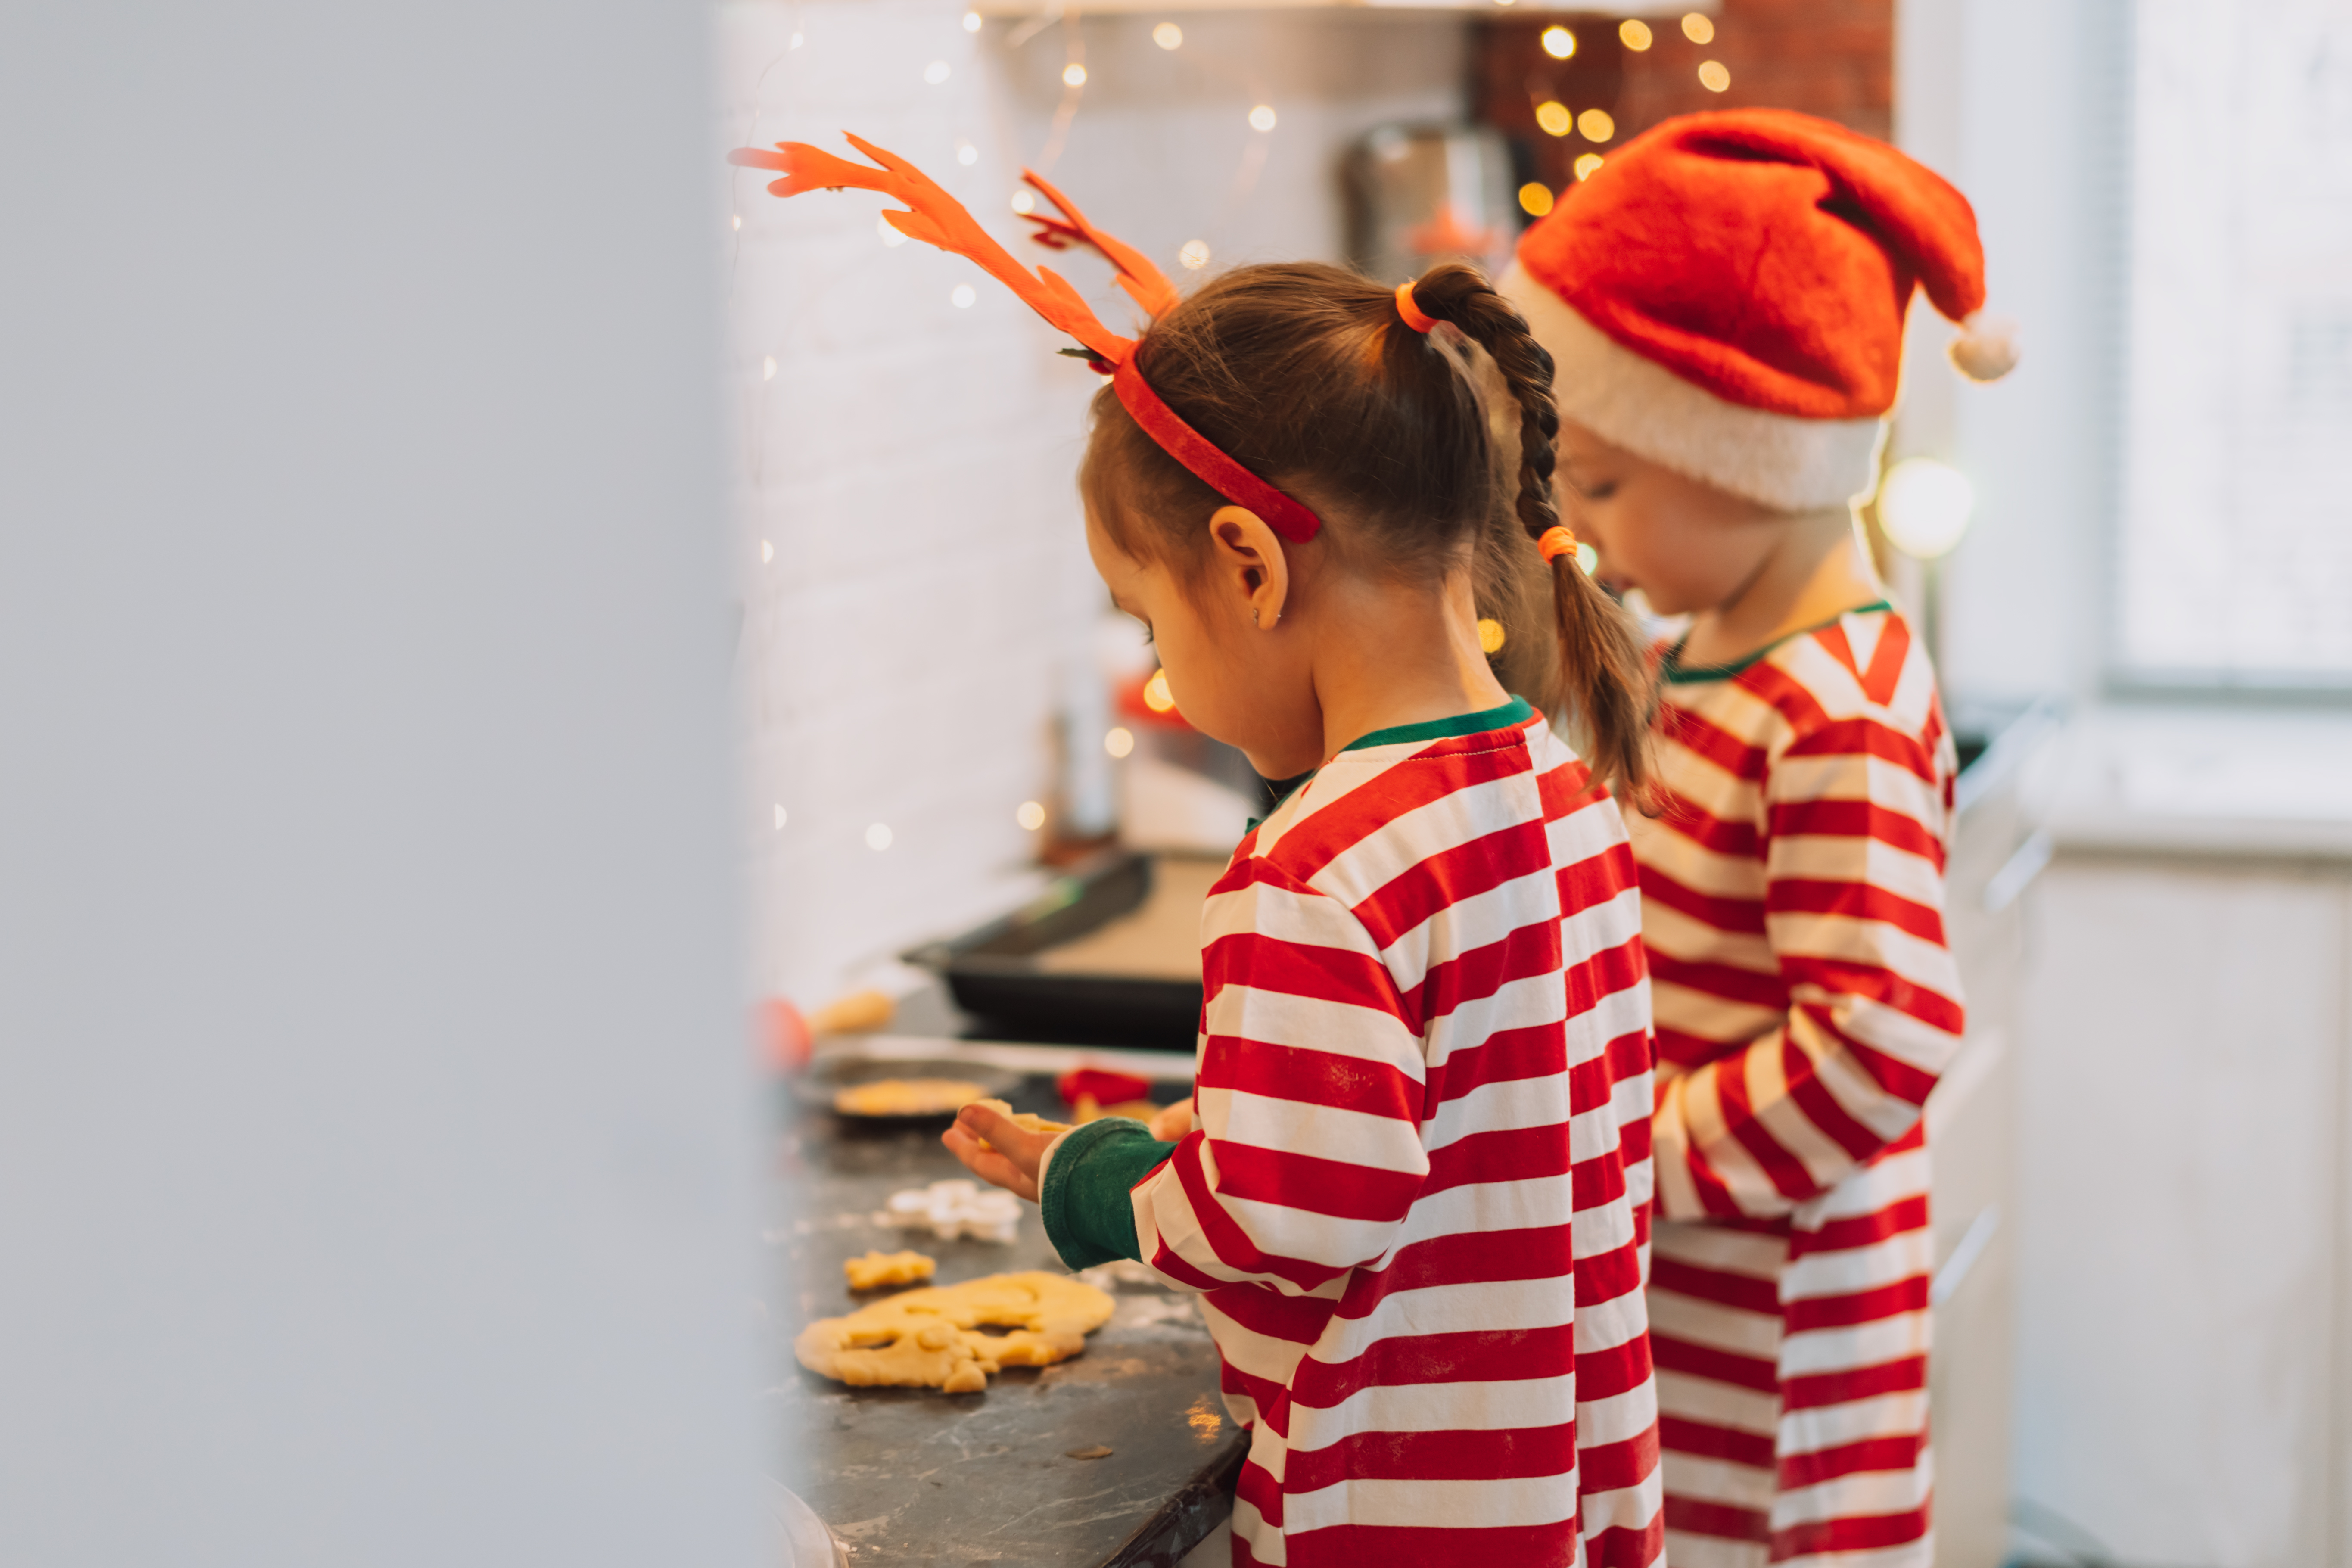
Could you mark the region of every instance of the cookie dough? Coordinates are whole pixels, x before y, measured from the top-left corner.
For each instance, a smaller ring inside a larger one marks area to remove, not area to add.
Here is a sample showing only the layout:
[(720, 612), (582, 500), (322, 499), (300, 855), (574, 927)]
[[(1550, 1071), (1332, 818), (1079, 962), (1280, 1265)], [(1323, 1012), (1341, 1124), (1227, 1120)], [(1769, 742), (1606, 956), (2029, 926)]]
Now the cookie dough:
[[(984, 1277), (955, 1286), (913, 1290), (884, 1299), (845, 1317), (817, 1320), (795, 1342), (795, 1356), (810, 1370), (852, 1385), (934, 1387), (950, 1393), (980, 1392), (989, 1375), (1009, 1365), (1047, 1365), (1081, 1352), (1086, 1335), (1108, 1320), (1115, 1305), (1110, 1295), (1070, 1277), (1037, 1271)], [(980, 1332), (984, 1327), (1011, 1331), (1000, 1333)]]
[(887, 1117), (950, 1114), (964, 1105), (982, 1099), (986, 1090), (982, 1085), (964, 1080), (936, 1078), (893, 1079), (846, 1086), (836, 1092), (834, 1101), (835, 1110), (847, 1115)]
[(933, 1258), (915, 1251), (908, 1250), (888, 1254), (872, 1250), (861, 1257), (846, 1259), (844, 1266), (850, 1290), (864, 1291), (892, 1285), (908, 1284), (932, 1278), (937, 1265)]
[[(1034, 1113), (1013, 1111), (1008, 1102), (998, 1099), (979, 1099), (972, 1102), (995, 1111), (1028, 1131), (1051, 1135), (1069, 1131), (1072, 1124), (1053, 1121)], [(993, 1145), (982, 1138), (979, 1142), (982, 1149), (993, 1151)]]

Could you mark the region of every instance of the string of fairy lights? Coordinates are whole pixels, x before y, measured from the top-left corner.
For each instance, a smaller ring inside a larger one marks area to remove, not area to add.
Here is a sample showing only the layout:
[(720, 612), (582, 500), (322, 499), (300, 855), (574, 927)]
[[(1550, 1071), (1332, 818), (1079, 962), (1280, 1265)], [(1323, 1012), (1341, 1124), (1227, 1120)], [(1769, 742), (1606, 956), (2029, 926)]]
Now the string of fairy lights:
[[(1543, 97), (1533, 105), (1536, 123), (1544, 133), (1554, 138), (1579, 136), (1596, 146), (1608, 144), (1616, 135), (1615, 119), (1607, 110), (1595, 106), (1577, 111), (1556, 98)], [(1538, 38), (1544, 53), (1563, 63), (1575, 56), (1579, 46), (1572, 28), (1556, 24), (1545, 28)], [(1634, 53), (1647, 53), (1658, 40), (1654, 29), (1640, 18), (1627, 18), (1617, 24), (1617, 35), (1624, 48)], [(1541, 181), (1529, 181), (1516, 193), (1521, 208), (1532, 216), (1542, 217), (1551, 211), (1558, 195)], [(1716, 41), (1716, 26), (1711, 16), (1695, 11), (1680, 17), (1679, 29), (1690, 43), (1704, 47)], [(1730, 71), (1718, 58), (1702, 58), (1696, 68), (1696, 79), (1706, 91), (1720, 94), (1729, 89)], [(1576, 157), (1571, 166), (1574, 180), (1584, 181), (1606, 163), (1603, 153), (1588, 150)], [(1498, 5), (1509, 6), (1516, 0), (1495, 0)]]
[[(1055, 8), (1014, 27), (1004, 43), (1016, 49), (1050, 25), (1062, 26), (1066, 56), (1058, 75), (1062, 91), (1040, 153), (1030, 166), (1049, 173), (1064, 150), (1091, 76), (1077, 20)], [(1597, 147), (1608, 145), (1617, 132), (1610, 111), (1593, 105), (1580, 111), (1552, 97), (1535, 104), (1535, 121), (1545, 134), (1558, 138), (1579, 137)], [(1227, 205), (1245, 199), (1265, 163), (1280, 116), (1272, 102), (1253, 101), (1244, 115), (1250, 132)], [(754, 141), (767, 79), (777, 65), (806, 47), (805, 27), (796, 21), (784, 49), (762, 69), (753, 87), (745, 142)], [(1574, 57), (1579, 42), (1570, 27), (1555, 24), (1543, 29), (1539, 43), (1547, 55), (1563, 62)], [(1209, 239), (1196, 237), (1179, 246), (1175, 260), (1186, 271), (1201, 271), (1213, 259)], [(1628, 51), (1651, 49), (1656, 36), (1647, 22), (1628, 18), (1617, 24), (1618, 37)], [(1529, 182), (1517, 192), (1520, 206), (1538, 218), (1551, 210), (1556, 193), (1539, 182)], [(1019, 828), (1033, 834), (1044, 830), (1050, 816), (1044, 803), (1031, 798), (1019, 803), (1013, 815)], [(1142, 700), (1153, 715), (1173, 714), (1164, 672), (1156, 672), (1142, 691)], [(1149, 35), (1156, 48), (1172, 54), (1186, 47), (1185, 30), (1176, 21), (1156, 23)], [(1703, 47), (1715, 40), (1715, 25), (1709, 16), (1695, 11), (1679, 18), (1681, 33)], [(1697, 64), (1697, 79), (1709, 92), (1721, 93), (1731, 84), (1727, 68), (1711, 57)], [(1107, 731), (1102, 746), (1111, 759), (1124, 759), (1136, 748), (1134, 731), (1120, 723)], [(948, 58), (931, 58), (921, 67), (919, 79), (929, 88), (942, 87), (953, 78), (955, 67)], [(898, 837), (886, 822), (869, 823), (862, 839), (873, 852), (887, 851)], [(978, 164), (982, 150), (969, 136), (957, 137), (951, 156), (963, 168)], [(1600, 151), (1586, 151), (1571, 165), (1575, 180), (1585, 180), (1605, 162)], [(970, 281), (951, 288), (949, 301), (959, 310), (973, 308), (980, 295)], [(1036, 211), (1036, 198), (1025, 184), (1011, 193), (1010, 208), (1024, 216)], [(1493, 655), (1503, 644), (1503, 627), (1483, 620), (1478, 627), (1484, 650)], [(903, 246), (908, 237), (877, 215), (876, 235), (886, 248)], [(962, 32), (977, 36), (986, 24), (980, 11), (967, 9), (960, 17)], [(775, 353), (760, 359), (761, 390), (780, 373)], [(782, 802), (772, 804), (773, 830), (782, 832), (791, 816)], [(772, 566), (778, 553), (772, 540), (759, 542), (760, 565)], [(740, 209), (730, 215), (730, 232), (740, 241), (745, 217)], [(764, 491), (764, 462), (753, 473), (754, 491)], [(1498, 7), (1511, 7), (1517, 0), (1493, 0)]]

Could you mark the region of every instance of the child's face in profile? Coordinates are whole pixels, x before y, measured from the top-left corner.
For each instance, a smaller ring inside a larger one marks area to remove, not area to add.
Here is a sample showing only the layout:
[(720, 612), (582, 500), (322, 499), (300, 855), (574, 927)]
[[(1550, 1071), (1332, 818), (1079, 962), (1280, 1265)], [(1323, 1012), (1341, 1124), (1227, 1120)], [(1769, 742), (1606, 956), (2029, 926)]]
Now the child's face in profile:
[(1129, 557), (1088, 512), (1087, 532), (1089, 551), (1116, 605), (1147, 627), (1179, 712), (1194, 729), (1242, 750), (1265, 778), (1286, 778), (1308, 771), (1323, 761), (1322, 717), (1309, 671), (1313, 643), (1297, 614), (1284, 618), (1291, 563), (1278, 540), (1252, 513), (1228, 507), (1204, 524), (1213, 531), (1210, 563), (1190, 590), (1169, 563)]
[(1562, 520), (1600, 555), (1594, 576), (1619, 594), (1639, 589), (1654, 613), (1671, 616), (1707, 611), (1731, 601), (1759, 572), (1790, 522), (1787, 515), (1690, 479), (1611, 444), (1579, 425), (1563, 419), (1557, 442)]

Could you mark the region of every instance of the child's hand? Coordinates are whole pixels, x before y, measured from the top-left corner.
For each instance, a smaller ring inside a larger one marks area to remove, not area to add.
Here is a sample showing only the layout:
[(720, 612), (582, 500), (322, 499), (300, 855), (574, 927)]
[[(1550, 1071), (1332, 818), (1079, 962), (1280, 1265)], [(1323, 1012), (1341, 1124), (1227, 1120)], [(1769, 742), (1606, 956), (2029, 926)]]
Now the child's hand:
[[(963, 1106), (955, 1123), (942, 1134), (942, 1142), (975, 1176), (1034, 1203), (1039, 1196), (1037, 1174), (1046, 1151), (1059, 1134), (1030, 1131), (994, 1110), (975, 1104)], [(982, 1148), (983, 1137), (992, 1148)]]
[(1191, 1131), (1192, 1124), (1192, 1107), (1189, 1100), (1161, 1109), (1151, 1118), (1149, 1125), (1151, 1137), (1159, 1142), (1181, 1142)]

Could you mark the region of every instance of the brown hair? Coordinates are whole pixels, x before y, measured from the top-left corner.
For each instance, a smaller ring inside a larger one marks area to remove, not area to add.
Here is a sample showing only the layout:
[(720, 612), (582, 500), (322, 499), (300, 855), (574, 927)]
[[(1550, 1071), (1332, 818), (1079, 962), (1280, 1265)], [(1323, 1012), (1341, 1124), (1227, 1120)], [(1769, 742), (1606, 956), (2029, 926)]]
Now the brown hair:
[[(1553, 363), (1514, 307), (1473, 267), (1454, 262), (1433, 268), (1412, 285), (1416, 306), (1442, 324), (1424, 337), (1402, 323), (1391, 291), (1336, 266), (1306, 263), (1239, 268), (1220, 276), (1153, 324), (1139, 343), (1137, 366), (1174, 413), (1234, 459), (1302, 501), (1325, 520), (1324, 540), (1352, 567), (1431, 581), (1469, 563), (1481, 606), (1507, 628), (1500, 673), (1544, 709), (1567, 711), (1596, 776), (1637, 807), (1649, 798), (1650, 672), (1632, 618), (1567, 555), (1546, 566), (1534, 542), (1559, 521), (1550, 484), (1559, 422), (1550, 394)], [(1079, 479), (1086, 501), (1114, 542), (1133, 557), (1169, 560), (1188, 574), (1205, 558), (1204, 518), (1226, 500), (1158, 447), (1105, 387), (1095, 399), (1093, 431)], [(1482, 348), (1505, 395), (1483, 400), (1474, 382), (1486, 369), (1462, 352), (1460, 338)]]

